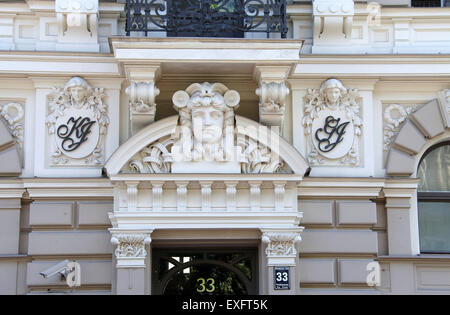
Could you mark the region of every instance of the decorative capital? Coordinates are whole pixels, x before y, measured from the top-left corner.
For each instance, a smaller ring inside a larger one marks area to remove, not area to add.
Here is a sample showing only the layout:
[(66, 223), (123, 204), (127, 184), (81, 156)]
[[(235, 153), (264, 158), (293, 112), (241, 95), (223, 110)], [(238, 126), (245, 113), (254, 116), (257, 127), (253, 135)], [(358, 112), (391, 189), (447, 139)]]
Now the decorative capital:
[(147, 250), (146, 252), (145, 246), (151, 243), (151, 239), (150, 234), (138, 233), (136, 234), (113, 234), (111, 241), (112, 244), (117, 246), (115, 251), (115, 255), (118, 260), (123, 259), (132, 258), (140, 258), (144, 259), (147, 255)]
[(267, 257), (272, 257), (289, 258), (297, 256), (297, 251), (295, 247), (297, 243), (301, 241), (300, 231), (298, 232), (264, 232), (262, 236), (262, 242), (267, 244), (266, 253)]

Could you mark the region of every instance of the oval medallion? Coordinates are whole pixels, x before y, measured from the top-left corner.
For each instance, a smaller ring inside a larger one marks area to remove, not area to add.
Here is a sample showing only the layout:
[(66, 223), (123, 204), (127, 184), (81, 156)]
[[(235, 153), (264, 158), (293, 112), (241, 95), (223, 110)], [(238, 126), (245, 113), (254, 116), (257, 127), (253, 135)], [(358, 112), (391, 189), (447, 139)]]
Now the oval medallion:
[(56, 122), (56, 143), (59, 149), (68, 157), (78, 159), (87, 157), (94, 151), (98, 143), (100, 134), (98, 121), (94, 118), (95, 116), (93, 111), (89, 109), (82, 109), (70, 108), (65, 111), (63, 116), (59, 117)]
[(337, 159), (346, 155), (352, 148), (354, 140), (354, 125), (352, 121), (347, 118), (346, 113), (342, 111), (323, 110), (319, 112), (318, 117), (313, 121), (312, 128), (313, 144), (320, 154), (325, 157), (331, 159)]

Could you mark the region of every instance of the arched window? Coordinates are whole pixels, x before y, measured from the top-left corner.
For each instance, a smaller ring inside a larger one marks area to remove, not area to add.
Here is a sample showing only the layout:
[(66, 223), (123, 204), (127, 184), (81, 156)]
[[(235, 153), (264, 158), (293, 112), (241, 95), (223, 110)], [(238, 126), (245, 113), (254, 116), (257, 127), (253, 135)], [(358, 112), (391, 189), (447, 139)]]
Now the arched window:
[(450, 253), (450, 142), (446, 142), (435, 146), (428, 150), (424, 155), (418, 169), (418, 177), (420, 178), (418, 192), (420, 247), (422, 253)]

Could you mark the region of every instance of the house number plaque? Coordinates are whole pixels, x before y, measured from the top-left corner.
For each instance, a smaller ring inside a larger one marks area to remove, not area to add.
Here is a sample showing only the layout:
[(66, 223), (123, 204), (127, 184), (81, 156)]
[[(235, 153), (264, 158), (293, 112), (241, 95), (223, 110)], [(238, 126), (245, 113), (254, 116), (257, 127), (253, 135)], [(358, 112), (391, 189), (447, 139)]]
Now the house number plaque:
[(274, 289), (277, 290), (290, 290), (290, 271), (289, 267), (274, 267)]

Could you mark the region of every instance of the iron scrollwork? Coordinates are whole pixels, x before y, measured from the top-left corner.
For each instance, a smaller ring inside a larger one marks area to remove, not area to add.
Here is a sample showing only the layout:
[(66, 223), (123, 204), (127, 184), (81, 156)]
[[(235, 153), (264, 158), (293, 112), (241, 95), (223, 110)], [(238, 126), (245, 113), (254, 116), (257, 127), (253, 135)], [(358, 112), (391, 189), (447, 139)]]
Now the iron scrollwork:
[(273, 33), (280, 33), (282, 38), (286, 38), (287, 31), (286, 16), (286, 0), (126, 0), (126, 35), (130, 36), (130, 32), (144, 32), (147, 37), (149, 32), (167, 31), (167, 36), (178, 37), (243, 37), (245, 32), (262, 32), (267, 34), (267, 38)]

